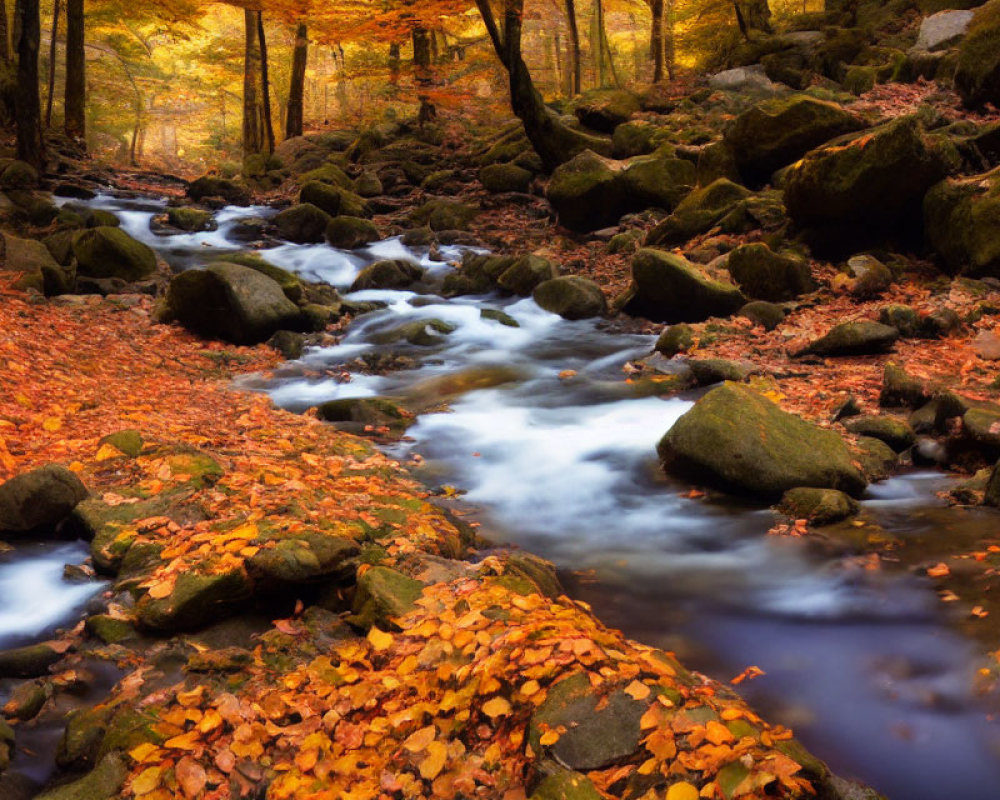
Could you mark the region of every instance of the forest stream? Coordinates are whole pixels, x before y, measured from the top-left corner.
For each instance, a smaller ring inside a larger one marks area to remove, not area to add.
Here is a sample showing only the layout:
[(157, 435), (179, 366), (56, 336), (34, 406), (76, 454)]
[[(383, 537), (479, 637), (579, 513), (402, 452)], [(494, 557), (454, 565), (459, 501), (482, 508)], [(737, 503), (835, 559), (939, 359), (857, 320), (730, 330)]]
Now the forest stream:
[[(651, 352), (653, 337), (611, 332), (600, 320), (569, 322), (542, 310), (529, 299), (481, 296), (452, 299), (406, 291), (365, 291), (349, 299), (385, 303), (385, 308), (357, 317), (336, 347), (312, 349), (268, 378), (248, 377), (240, 386), (267, 393), (282, 407), (298, 412), (334, 398), (394, 396), (436, 413), (425, 413), (390, 452), (441, 495), (461, 497), (460, 509), (481, 523), (483, 536), (497, 544), (517, 545), (555, 562), (575, 597), (588, 601), (602, 620), (651, 645), (674, 650), (690, 665), (726, 682), (753, 664), (765, 673), (737, 687), (761, 712), (794, 728), (804, 743), (840, 774), (867, 782), (894, 800), (986, 799), (995, 797), (1000, 778), (1000, 732), (974, 687), (979, 647), (956, 632), (930, 585), (904, 571), (867, 570), (863, 558), (847, 558), (813, 546), (804, 538), (768, 536), (775, 517), (768, 508), (729, 499), (692, 496), (691, 487), (665, 477), (657, 462), (655, 443), (693, 403), (692, 395), (662, 399), (625, 380), (623, 366)], [(68, 544), (54, 551), (23, 550), (0, 565), (0, 644), (23, 641), (79, 608), (95, 585), (62, 583), (51, 566), (83, 555)], [(863, 500), (864, 514), (898, 537), (925, 537), (964, 526), (988, 525), (996, 516), (948, 509), (936, 496), (951, 480), (940, 472), (913, 471), (872, 486)], [(225, 209), (218, 213), (219, 231), (163, 237), (150, 232), (150, 219), (164, 209), (160, 201), (118, 199), (104, 194), (90, 203), (117, 213), (126, 232), (155, 248), (176, 270), (196, 264), (206, 253), (243, 247), (230, 233), (238, 218), (271, 213), (264, 208)], [(270, 263), (345, 291), (362, 266), (381, 258), (413, 258), (438, 279), (451, 268), (392, 238), (351, 254), (322, 245), (284, 244), (266, 251)], [(67, 614), (52, 616), (38, 606), (30, 623), (9, 604), (26, 595), (44, 595)], [(420, 346), (388, 339), (400, 324), (436, 320)], [(388, 354), (407, 359), (403, 369), (368, 375), (357, 366)], [(442, 247), (444, 259), (461, 259), (461, 249)]]

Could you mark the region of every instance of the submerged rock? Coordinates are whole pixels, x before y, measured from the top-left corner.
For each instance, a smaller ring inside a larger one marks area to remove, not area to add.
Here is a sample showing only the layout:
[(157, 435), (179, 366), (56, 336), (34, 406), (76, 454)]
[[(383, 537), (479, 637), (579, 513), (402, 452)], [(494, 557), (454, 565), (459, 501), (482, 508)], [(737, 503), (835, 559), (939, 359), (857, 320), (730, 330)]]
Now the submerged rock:
[(658, 444), (658, 452), (668, 471), (693, 480), (705, 480), (726, 489), (770, 499), (796, 487), (832, 488), (858, 496), (868, 483), (853, 462), (853, 458), (844, 440), (837, 434), (783, 411), (768, 399), (745, 387), (728, 383), (710, 391), (667, 432)]

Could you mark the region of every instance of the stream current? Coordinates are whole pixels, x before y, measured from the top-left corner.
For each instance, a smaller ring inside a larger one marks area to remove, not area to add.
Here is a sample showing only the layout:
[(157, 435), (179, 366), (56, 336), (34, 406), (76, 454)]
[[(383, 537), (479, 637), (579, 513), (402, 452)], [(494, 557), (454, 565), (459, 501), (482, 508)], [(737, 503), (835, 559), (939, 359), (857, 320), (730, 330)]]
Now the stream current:
[[(575, 596), (589, 602), (602, 620), (649, 644), (676, 650), (686, 663), (725, 681), (754, 664), (766, 673), (739, 689), (769, 720), (786, 724), (839, 774), (869, 783), (892, 800), (994, 800), (1000, 790), (1000, 730), (973, 689), (978, 647), (955, 632), (930, 586), (913, 576), (866, 570), (863, 563), (824, 556), (801, 539), (767, 536), (774, 514), (760, 506), (687, 497), (690, 487), (661, 474), (654, 445), (696, 398), (644, 398), (623, 380), (622, 366), (652, 350), (653, 337), (609, 333), (598, 320), (568, 322), (542, 310), (530, 300), (490, 295), (450, 299), (404, 291), (365, 291), (349, 297), (386, 303), (386, 308), (357, 318), (336, 347), (312, 349), (267, 380), (245, 378), (243, 387), (268, 393), (279, 406), (298, 411), (335, 398), (392, 395), (430, 408), (444, 383), (489, 386), (452, 395), (446, 413), (424, 413), (392, 455), (421, 462), (414, 472), (432, 486), (450, 485), (464, 494), (489, 540), (519, 546), (552, 560), (565, 574)], [(150, 222), (166, 203), (101, 195), (90, 204), (117, 213), (126, 232), (150, 245), (177, 270), (193, 267), (220, 253), (244, 248), (232, 230), (240, 218), (273, 214), (266, 208), (228, 208), (218, 211), (216, 232), (163, 237), (151, 233)], [(283, 244), (261, 252), (272, 264), (346, 291), (362, 266), (382, 258), (412, 258), (438, 278), (452, 268), (391, 239), (351, 253), (320, 245)], [(928, 524), (942, 525), (936, 494), (949, 480), (939, 473), (915, 471), (871, 487), (863, 503), (870, 515), (896, 536), (926, 535)], [(373, 342), (401, 323), (438, 319), (455, 327), (431, 346)], [(384, 354), (412, 358), (411, 367), (380, 376), (353, 372), (360, 358)], [(29, 553), (0, 564), (0, 591), (34, 592), (12, 568), (27, 570)], [(0, 608), (0, 644), (17, 638), (21, 621), (4, 603)], [(81, 603), (70, 583), (59, 593), (67, 615)], [(459, 260), (461, 248), (443, 247), (444, 258)], [(508, 315), (503, 322), (480, 313), (485, 309)], [(996, 516), (979, 518), (977, 523), (996, 525)]]

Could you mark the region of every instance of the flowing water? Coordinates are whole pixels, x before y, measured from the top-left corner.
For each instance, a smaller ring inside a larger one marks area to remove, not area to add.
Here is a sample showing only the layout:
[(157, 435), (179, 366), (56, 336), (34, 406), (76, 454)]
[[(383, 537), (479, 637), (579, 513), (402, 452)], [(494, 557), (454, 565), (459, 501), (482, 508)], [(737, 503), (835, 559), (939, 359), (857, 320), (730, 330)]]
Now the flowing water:
[[(894, 800), (993, 799), (1000, 784), (1000, 733), (971, 687), (978, 664), (976, 647), (953, 631), (930, 587), (915, 577), (865, 569), (864, 562), (831, 558), (801, 540), (766, 535), (774, 515), (758, 506), (687, 497), (688, 486), (665, 478), (656, 464), (655, 444), (695, 398), (660, 399), (623, 380), (622, 366), (652, 349), (652, 337), (612, 333), (598, 321), (568, 322), (545, 312), (529, 300), (485, 296), (448, 299), (403, 291), (359, 292), (353, 299), (383, 301), (387, 307), (355, 320), (338, 346), (311, 350), (300, 362), (285, 365), (272, 381), (245, 380), (246, 387), (269, 392), (277, 404), (297, 411), (334, 398), (392, 395), (426, 409), (450, 399), (447, 413), (425, 413), (394, 452), (402, 459), (420, 455), (418, 474), (432, 486), (449, 485), (463, 492), (491, 540), (524, 546), (576, 574), (574, 594), (589, 601), (604, 620), (649, 643), (679, 650), (686, 661), (724, 680), (755, 664), (767, 674), (740, 689), (773, 720), (790, 723), (809, 746), (842, 774), (867, 781)], [(242, 246), (231, 233), (238, 217), (269, 213), (263, 209), (226, 209), (218, 214), (219, 232), (163, 238), (150, 233), (149, 219), (163, 204), (101, 197), (94, 204), (118, 212), (127, 231), (156, 248), (177, 270), (213, 254)], [(264, 252), (271, 263), (345, 290), (362, 266), (380, 258), (409, 256), (440, 277), (449, 267), (390, 240), (350, 254), (322, 245), (281, 245)], [(868, 513), (897, 536), (926, 535), (944, 477), (935, 473), (912, 473), (872, 488), (865, 502)], [(402, 322), (437, 319), (456, 327), (432, 346), (372, 343)], [(410, 357), (412, 366), (383, 376), (354, 371), (361, 357), (388, 353)], [(458, 258), (461, 251), (444, 247), (444, 257)], [(503, 322), (483, 309), (508, 315)], [(979, 520), (995, 526), (996, 516)]]

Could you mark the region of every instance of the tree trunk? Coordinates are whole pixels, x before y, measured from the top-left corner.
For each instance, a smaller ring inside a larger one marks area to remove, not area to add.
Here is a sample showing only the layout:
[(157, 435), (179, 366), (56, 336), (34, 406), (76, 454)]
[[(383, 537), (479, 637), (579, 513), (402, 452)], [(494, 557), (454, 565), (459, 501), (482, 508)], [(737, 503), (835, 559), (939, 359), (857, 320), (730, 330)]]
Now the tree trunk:
[(244, 157), (265, 152), (267, 147), (266, 123), (264, 118), (261, 55), (257, 18), (258, 12), (245, 10), (245, 47), (243, 110), (243, 147)]
[(674, 0), (665, 0), (663, 41), (664, 53), (664, 61), (667, 75), (671, 81), (676, 77), (676, 53), (674, 29), (675, 28), (674, 9)]
[(431, 82), (432, 46), (430, 32), (422, 28), (414, 28), (412, 32), (414, 78), (418, 86), (428, 86)]
[(304, 125), (304, 94), (308, 55), (308, 31), (306, 23), (300, 23), (297, 27), (289, 94), (285, 132), (285, 138), (302, 137)]
[(11, 59), (9, 28), (9, 24), (7, 12), (6, 0), (0, 0), (0, 61), (4, 64), (10, 63)]
[(66, 9), (67, 24), (66, 41), (66, 72), (64, 110), (65, 118), (65, 131), (68, 136), (85, 143), (86, 127), (86, 81), (84, 0), (67, 0)]
[(257, 16), (258, 40), (259, 38), (262, 97), (262, 103), (267, 151), (268, 155), (273, 153), (275, 148), (275, 137), (272, 119), (268, 55), (262, 12), (258, 11)]
[(49, 52), (48, 77), (48, 90), (45, 115), (45, 129), (51, 128), (51, 119), (54, 95), (58, 29), (60, 10), (60, 0), (54, 0), (53, 18)]
[(490, 0), (475, 0), (498, 58), (507, 70), (509, 75), (512, 110), (524, 126), (527, 137), (547, 168), (551, 170), (588, 148), (603, 155), (610, 154), (610, 142), (567, 127), (547, 109), (533, 82), (521, 51), (521, 39), (523, 0), (504, 0), (503, 35), (490, 7)]
[(398, 87), (399, 83), (401, 67), (401, 49), (399, 43), (391, 43), (389, 49), (388, 63), (389, 73), (389, 82), (391, 86)]
[(748, 39), (751, 31), (770, 33), (772, 29), (770, 23), (771, 12), (767, 0), (733, 0), (738, 23), (742, 33)]
[(565, 0), (565, 5), (569, 34), (569, 46), (571, 69), (571, 82), (570, 95), (576, 95), (581, 92), (582, 77), (580, 41), (575, 6), (575, 0)]
[(41, 30), (39, 0), (17, 0), (18, 15), (21, 21), (19, 38), (17, 42), (18, 68), (15, 101), (15, 114), (17, 145), (17, 158), (30, 164), (38, 170), (43, 170), (44, 155), (41, 125), (41, 113), (39, 91), (39, 55)]
[(665, 65), (664, 14), (664, 0), (651, 0), (652, 23), (650, 41), (650, 53), (653, 64), (653, 83), (659, 83), (664, 79)]

